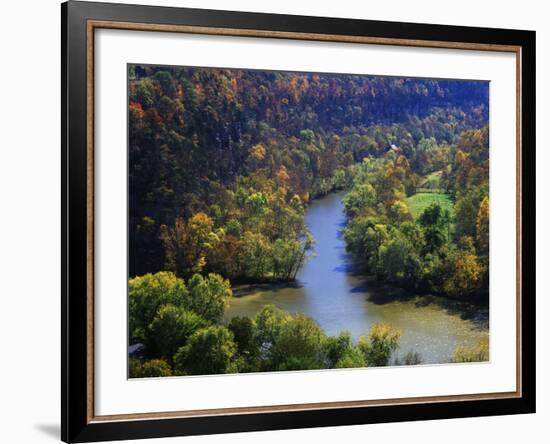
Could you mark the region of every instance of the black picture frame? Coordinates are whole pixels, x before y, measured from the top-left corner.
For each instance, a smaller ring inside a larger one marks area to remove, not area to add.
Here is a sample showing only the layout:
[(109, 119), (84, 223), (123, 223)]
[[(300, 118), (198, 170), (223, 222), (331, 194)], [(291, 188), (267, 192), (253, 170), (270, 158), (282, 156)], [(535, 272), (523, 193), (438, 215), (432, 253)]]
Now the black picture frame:
[[(62, 330), (61, 439), (66, 442), (83, 442), (284, 429), (467, 417), (535, 413), (535, 98), (535, 32), (527, 31), (312, 17), (176, 8), (70, 1), (61, 5), (62, 41), (62, 97), (62, 173), (61, 177), (62, 193)], [(474, 43), (490, 45), (513, 45), (521, 48), (521, 215), (521, 330), (521, 396), (510, 398), (385, 405), (277, 412), (110, 421), (95, 421), (89, 417), (89, 376), (91, 371), (87, 357), (90, 334), (90, 313), (87, 301), (88, 281), (88, 245), (87, 222), (89, 215), (87, 173), (88, 169), (87, 152), (87, 24), (88, 20), (99, 20), (170, 25), (179, 25), (339, 36), (366, 36), (375, 38)]]

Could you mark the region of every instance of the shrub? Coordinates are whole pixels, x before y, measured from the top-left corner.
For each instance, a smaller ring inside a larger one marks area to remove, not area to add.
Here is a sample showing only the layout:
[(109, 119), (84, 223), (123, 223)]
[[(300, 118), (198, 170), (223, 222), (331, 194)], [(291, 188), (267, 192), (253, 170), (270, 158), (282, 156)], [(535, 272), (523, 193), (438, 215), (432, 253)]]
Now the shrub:
[(376, 323), (372, 326), (367, 338), (363, 337), (363, 336), (359, 338), (358, 346), (365, 356), (367, 366), (384, 366), (388, 365), (392, 353), (397, 349), (401, 333), (390, 325)]

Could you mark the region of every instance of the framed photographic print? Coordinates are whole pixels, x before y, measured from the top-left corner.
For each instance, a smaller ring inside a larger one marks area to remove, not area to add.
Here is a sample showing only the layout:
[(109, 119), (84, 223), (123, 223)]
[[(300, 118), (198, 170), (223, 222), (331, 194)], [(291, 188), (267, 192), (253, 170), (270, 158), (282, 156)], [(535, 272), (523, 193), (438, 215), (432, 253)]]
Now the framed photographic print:
[(68, 1), (62, 5), (62, 254), (62, 440), (78, 442), (535, 412), (535, 32), (523, 31)]

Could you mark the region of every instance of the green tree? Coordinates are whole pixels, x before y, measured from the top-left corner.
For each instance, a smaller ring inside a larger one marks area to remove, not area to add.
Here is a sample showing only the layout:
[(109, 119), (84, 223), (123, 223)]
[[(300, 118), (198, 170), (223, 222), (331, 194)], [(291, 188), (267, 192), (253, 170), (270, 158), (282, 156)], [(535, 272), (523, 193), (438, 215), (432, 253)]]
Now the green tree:
[(245, 364), (239, 371), (253, 371), (258, 370), (259, 366), (260, 345), (256, 331), (255, 321), (245, 316), (242, 317), (233, 317), (228, 325), (228, 329), (233, 333), (235, 343), (237, 347), (237, 352), (243, 359)]
[(458, 194), (455, 205), (456, 219), (456, 238), (459, 239), (464, 236), (469, 236), (475, 239), (476, 235), (476, 227), (477, 217), (481, 201), (482, 201), (481, 191), (477, 188), (471, 188), (462, 193)]
[(176, 374), (181, 375), (199, 375), (231, 373), (237, 370), (234, 364), (234, 360), (237, 350), (236, 346), (233, 339), (233, 335), (226, 327), (218, 325), (213, 325), (198, 331), (191, 336), (186, 345), (180, 348), (174, 357)]
[(289, 281), (295, 279), (297, 273), (303, 265), (307, 257), (307, 252), (313, 248), (314, 241), (312, 235), (306, 234), (304, 239), (300, 241), (296, 239), (278, 239), (274, 242), (272, 251), (273, 271), (275, 277), (284, 280)]
[(324, 368), (327, 362), (327, 356), (325, 344), (326, 336), (317, 323), (310, 318), (302, 314), (292, 315), (271, 305), (267, 305), (255, 316), (256, 336), (260, 349), (263, 371), (274, 370), (298, 370)]
[(204, 319), (194, 312), (185, 310), (183, 307), (179, 307), (172, 305), (161, 306), (146, 332), (145, 341), (147, 355), (158, 356), (170, 362), (178, 348), (184, 345), (189, 337), (198, 330), (205, 327), (207, 323)]
[(212, 322), (219, 322), (221, 319), (232, 295), (231, 285), (228, 280), (224, 279), (218, 274), (211, 273), (204, 277), (199, 274), (194, 274), (188, 282), (188, 292), (185, 300), (187, 309), (194, 311), (205, 319)]
[(327, 366), (330, 368), (357, 368), (366, 366), (365, 356), (360, 349), (352, 344), (351, 335), (348, 331), (344, 331), (337, 334), (339, 335), (327, 337), (324, 345), (327, 362)]
[[(164, 253), (162, 247), (158, 241), (158, 228), (155, 220), (148, 216), (143, 216), (133, 231), (133, 236), (129, 259), (131, 268), (146, 272), (157, 271)], [(139, 255), (134, 254), (139, 251)]]
[(167, 71), (158, 71), (154, 76), (155, 80), (157, 80), (160, 84), (164, 93), (169, 96), (173, 96), (174, 89), (172, 75)]
[(153, 107), (157, 98), (157, 89), (154, 82), (150, 79), (143, 79), (136, 83), (134, 98), (146, 108)]
[(446, 236), (444, 231), (440, 227), (436, 226), (431, 226), (424, 229), (424, 244), (423, 255), (430, 253), (438, 253), (446, 241)]
[(419, 218), (419, 222), (424, 228), (424, 235), (425, 245), (423, 250), (423, 254), (433, 253), (437, 253), (445, 243), (449, 229), (450, 221), (450, 213), (446, 210), (444, 211), (439, 204), (435, 203), (425, 209)]
[(318, 369), (325, 367), (325, 356), (323, 345), (326, 337), (323, 331), (314, 320), (302, 314), (296, 314), (291, 317), (282, 327), (276, 339), (270, 352), (270, 359), (275, 370), (295, 370)]
[(388, 216), (390, 220), (394, 223), (398, 223), (407, 221), (411, 221), (413, 218), (408, 206), (405, 201), (401, 200), (395, 200), (389, 207), (387, 211)]
[(417, 247), (413, 244), (399, 232), (394, 232), (393, 236), (380, 247), (378, 271), (384, 278), (391, 282), (400, 283), (413, 283), (418, 282), (422, 272), (422, 264)]
[(179, 279), (172, 272), (159, 272), (129, 279), (128, 286), (129, 322), (130, 338), (130, 342), (144, 341), (146, 331), (153, 320), (159, 309), (162, 305), (171, 304), (175, 306), (180, 306), (184, 304), (188, 296), (188, 292), (183, 279)]
[(367, 364), (367, 362), (364, 354), (358, 347), (352, 346), (347, 349), (336, 363), (334, 367), (337, 368), (356, 368), (365, 367)]
[(346, 213), (349, 217), (353, 217), (365, 212), (376, 204), (377, 198), (375, 189), (369, 182), (356, 184), (350, 192), (348, 192), (343, 200), (344, 206)]
[(343, 357), (350, 347), (352, 347), (351, 334), (349, 331), (343, 331), (338, 334), (339, 335), (327, 337), (324, 345), (328, 363), (328, 367), (335, 367), (337, 362)]
[(272, 246), (268, 238), (262, 234), (250, 231), (246, 231), (243, 236), (241, 242), (241, 247), (239, 253), (239, 262), (242, 268), (241, 272), (243, 276), (256, 279), (260, 281), (265, 280), (268, 276), (269, 272), (272, 268)]
[(368, 217), (359, 217), (351, 219), (344, 231), (344, 237), (346, 241), (346, 249), (358, 257), (362, 259), (368, 271), (374, 272), (378, 267), (381, 246), (389, 239), (388, 225), (377, 222), (376, 218)]
[(442, 225), (444, 220), (443, 215), (443, 211), (440, 205), (436, 203), (433, 203), (425, 209), (418, 219), (420, 224), (425, 228), (433, 226), (438, 226), (438, 227)]
[(291, 315), (272, 304), (268, 304), (263, 307), (256, 315), (254, 319), (256, 327), (256, 336), (261, 348), (262, 356), (264, 358), (268, 355), (278, 338), (284, 325), (291, 319)]
[(371, 328), (368, 337), (360, 336), (358, 343), (358, 347), (363, 353), (368, 366), (388, 366), (392, 353), (398, 348), (401, 332), (386, 324), (375, 323)]

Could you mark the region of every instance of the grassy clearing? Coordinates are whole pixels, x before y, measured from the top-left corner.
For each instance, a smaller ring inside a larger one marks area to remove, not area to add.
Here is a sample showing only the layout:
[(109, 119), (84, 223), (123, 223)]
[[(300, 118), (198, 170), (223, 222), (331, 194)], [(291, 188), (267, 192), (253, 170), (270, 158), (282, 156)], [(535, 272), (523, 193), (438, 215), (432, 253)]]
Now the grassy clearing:
[(425, 176), (417, 188), (417, 192), (422, 193), (420, 192), (443, 193), (444, 190), (441, 187), (441, 179), (443, 170), (439, 170), (431, 173)]
[(442, 170), (440, 170), (432, 173), (426, 176), (425, 177), (424, 181), (419, 185), (423, 188), (434, 189), (439, 189), (440, 187), (440, 183), (442, 174)]
[(447, 194), (430, 192), (421, 192), (407, 198), (407, 202), (415, 220), (418, 219), (425, 209), (434, 203), (439, 204), (443, 210), (447, 209), (453, 218), (454, 216), (454, 209), (452, 201)]

